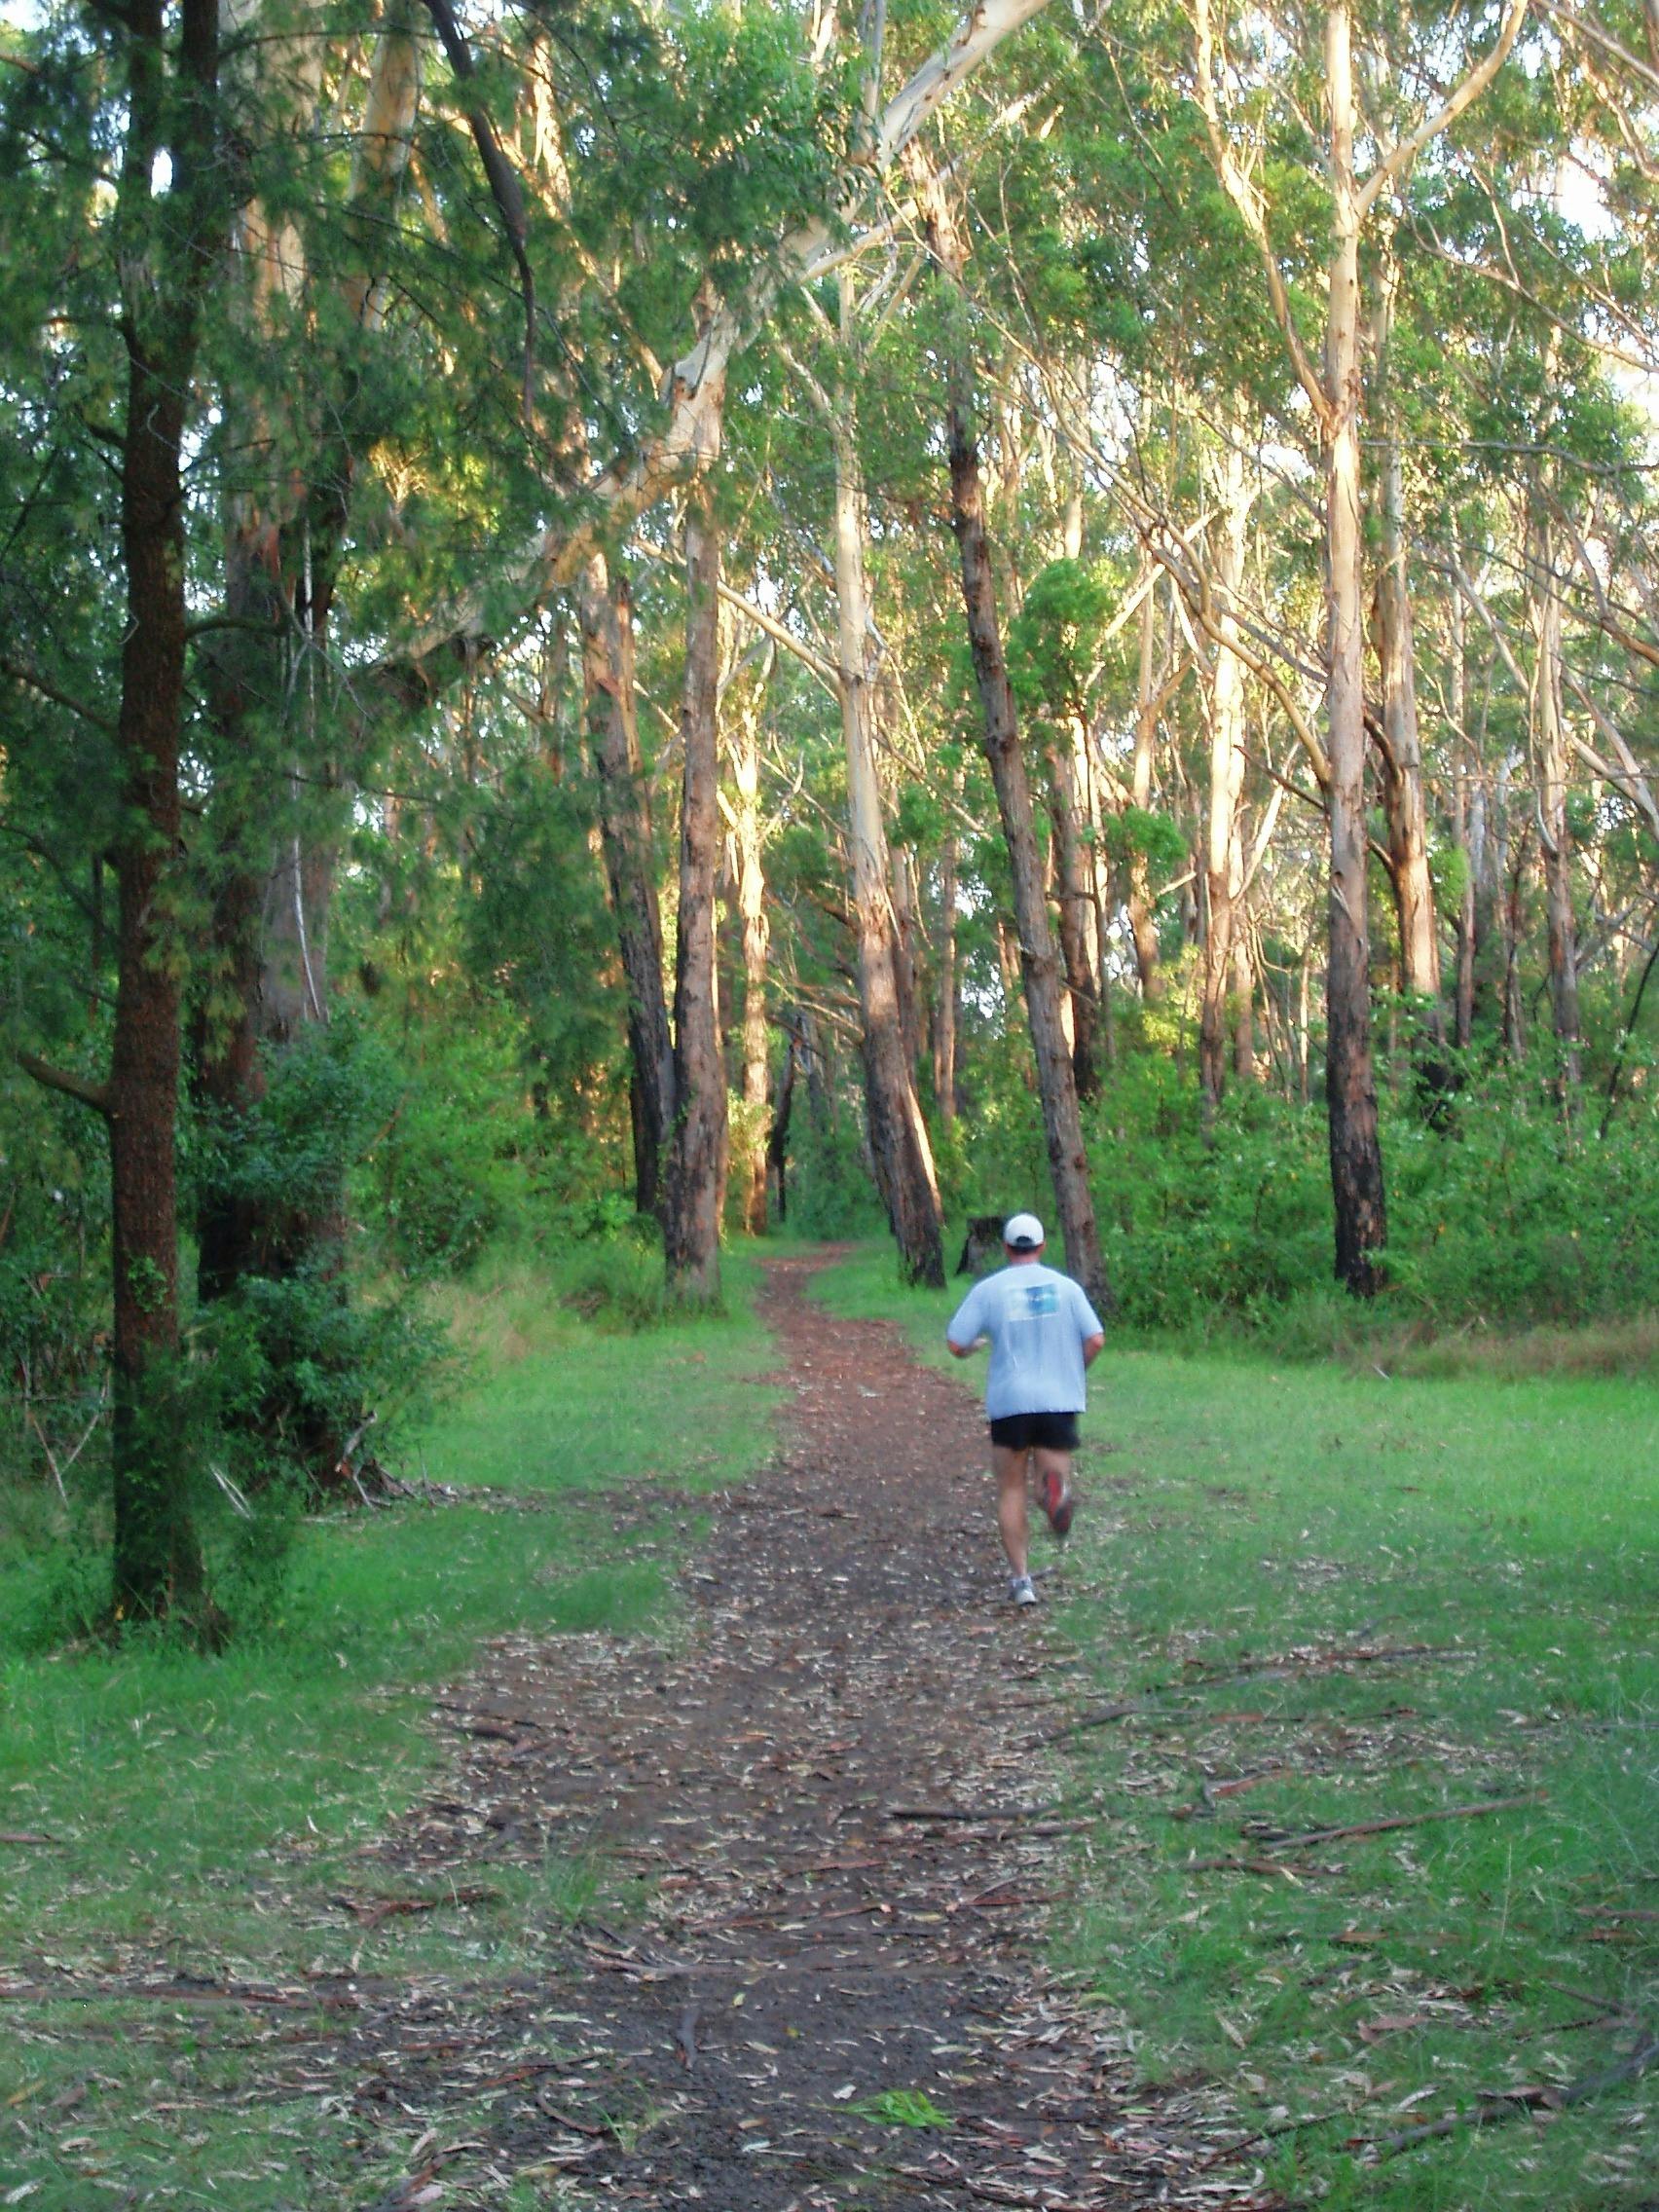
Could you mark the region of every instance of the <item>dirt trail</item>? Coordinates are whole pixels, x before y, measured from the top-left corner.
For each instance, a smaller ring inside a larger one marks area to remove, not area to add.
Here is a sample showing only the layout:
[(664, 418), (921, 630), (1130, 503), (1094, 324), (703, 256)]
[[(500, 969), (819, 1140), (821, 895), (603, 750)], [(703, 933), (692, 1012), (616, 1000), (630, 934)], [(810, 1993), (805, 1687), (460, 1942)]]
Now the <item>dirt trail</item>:
[[(624, 1935), (587, 1923), (548, 1940), (546, 1972), (521, 1977), (482, 2019), (462, 1990), (369, 2001), (350, 2035), (384, 2096), (429, 2112), (465, 2093), (469, 2141), (445, 2148), (378, 2209), (421, 2203), (421, 2187), (442, 2171), (445, 2202), (498, 2203), (505, 2179), (540, 2183), (548, 2204), (708, 2205), (715, 2212), (827, 2212), (864, 2205), (1084, 2207), (1246, 2202), (1248, 2191), (1219, 2179), (1179, 2102), (1135, 2097), (1124, 2040), (1047, 1985), (1035, 1958), (1042, 1918), (1063, 1883), (1055, 1769), (1029, 1746), (1057, 1714), (1068, 1656), (1043, 1621), (1003, 1604), (981, 1424), (967, 1394), (915, 1363), (888, 1325), (827, 1319), (803, 1295), (809, 1262), (771, 1268), (765, 1303), (796, 1398), (774, 1468), (716, 1505), (712, 1540), (687, 1576), (691, 1620), (669, 1648), (585, 1637), (501, 1641), (453, 1699), (468, 1745), (459, 1768), (385, 1850), (406, 1875), (477, 1885), (493, 1864), (597, 1847), (652, 1885), (645, 1922)], [(924, 2096), (950, 2126), (891, 2124)], [(970, 1820), (895, 1819), (903, 1810), (972, 1814)]]

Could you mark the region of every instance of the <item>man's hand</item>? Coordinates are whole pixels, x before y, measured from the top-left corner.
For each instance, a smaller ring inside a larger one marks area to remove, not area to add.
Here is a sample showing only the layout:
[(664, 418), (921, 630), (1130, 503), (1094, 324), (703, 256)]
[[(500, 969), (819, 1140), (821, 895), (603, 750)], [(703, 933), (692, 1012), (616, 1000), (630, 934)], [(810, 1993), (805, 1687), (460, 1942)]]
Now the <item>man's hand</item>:
[(1083, 1341), (1082, 1347), (1083, 1360), (1086, 1368), (1090, 1365), (1104, 1346), (1105, 1339), (1104, 1332), (1097, 1332)]
[(965, 1359), (987, 1341), (982, 1335), (970, 1344), (962, 1345), (947, 1337), (947, 1347), (953, 1356), (959, 1359)]

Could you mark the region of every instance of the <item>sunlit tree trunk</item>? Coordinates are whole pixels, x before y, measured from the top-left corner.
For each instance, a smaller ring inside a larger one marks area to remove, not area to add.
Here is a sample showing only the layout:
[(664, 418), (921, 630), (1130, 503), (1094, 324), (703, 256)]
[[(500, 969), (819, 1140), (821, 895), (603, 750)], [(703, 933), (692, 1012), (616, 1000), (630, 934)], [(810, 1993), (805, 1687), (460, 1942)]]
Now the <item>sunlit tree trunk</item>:
[(1478, 860), (1477, 819), (1479, 773), (1467, 722), (1466, 612), (1459, 590), (1449, 594), (1449, 705), (1454, 746), (1454, 837), (1462, 859), (1462, 880), (1456, 926), (1456, 971), (1454, 1000), (1454, 1042), (1458, 1051), (1466, 1051), (1471, 1044), (1474, 1001)]
[(1250, 967), (1242, 905), (1244, 867), (1240, 820), (1246, 760), (1244, 668), (1237, 652), (1236, 595), (1241, 584), (1254, 489), (1247, 480), (1243, 452), (1232, 441), (1223, 452), (1218, 469), (1221, 517), (1212, 575), (1217, 630), (1209, 689), (1209, 764), (1204, 864), (1207, 914), (1200, 981), (1199, 1070), (1207, 1120), (1223, 1095), (1229, 1055), (1228, 1014), (1230, 996), (1243, 977), (1243, 1037), (1235, 1005), (1232, 1047), (1254, 1059), (1249, 1028)]
[[(1433, 1045), (1441, 1041), (1440, 967), (1432, 886), (1428, 866), (1427, 814), (1416, 688), (1416, 654), (1405, 521), (1403, 469), (1390, 371), (1395, 273), (1391, 267), (1380, 279), (1374, 335), (1379, 360), (1381, 560), (1376, 591), (1378, 654), (1382, 690), (1382, 790), (1404, 984), (1418, 1025)], [(1444, 1088), (1444, 1068), (1434, 1068), (1432, 1053), (1422, 1066), (1432, 1088)]]
[(594, 554), (584, 570), (580, 598), (584, 684), (591, 753), (599, 786), (602, 839), (626, 989), (634, 1128), (636, 1204), (640, 1213), (655, 1213), (660, 1203), (662, 1160), (674, 1114), (674, 1057), (663, 981), (663, 950), (654, 842), (638, 738), (632, 600), (625, 578), (611, 578), (604, 555)]
[(711, 1303), (719, 1296), (719, 1185), (726, 1122), (726, 1088), (717, 1012), (715, 887), (719, 856), (719, 793), (718, 701), (720, 550), (709, 485), (701, 480), (688, 493), (685, 523), (687, 599), (684, 694), (682, 718), (682, 791), (675, 1004), (675, 1083), (677, 1110), (667, 1170), (664, 1237), (668, 1292), (680, 1303)]
[(935, 944), (935, 990), (932, 1031), (932, 1073), (937, 1109), (941, 1126), (947, 1129), (954, 1121), (958, 1016), (958, 993), (956, 941), (957, 838), (953, 830), (941, 841), (939, 868), (940, 914)]
[[(1134, 806), (1144, 813), (1151, 805), (1160, 687), (1157, 661), (1157, 595), (1149, 588), (1142, 602), (1139, 638), (1139, 666), (1131, 795)], [(1150, 895), (1147, 857), (1137, 849), (1129, 860), (1127, 903), (1138, 977), (1143, 999), (1152, 1003), (1161, 995), (1161, 952)]]
[(770, 931), (766, 909), (759, 809), (758, 698), (748, 698), (737, 715), (731, 759), (734, 795), (732, 833), (734, 895), (740, 921), (744, 977), (740, 1092), (744, 1110), (741, 1206), (745, 1232), (763, 1236), (767, 1228), (767, 1173), (771, 1106), (767, 976)]
[(878, 1182), (907, 1280), (937, 1284), (943, 1282), (940, 1206), (932, 1149), (916, 1095), (901, 1003), (890, 864), (870, 725), (874, 691), (865, 558), (866, 524), (857, 452), (849, 422), (838, 416), (834, 424), (835, 505), (834, 545), (839, 656), (838, 686), (847, 767), (849, 834), (869, 1138)]
[(1548, 972), (1553, 1027), (1569, 1094), (1580, 1081), (1580, 1025), (1576, 933), (1571, 881), (1571, 834), (1567, 813), (1567, 743), (1563, 705), (1563, 630), (1561, 595), (1553, 571), (1553, 541), (1547, 519), (1535, 518), (1530, 535), (1530, 609), (1535, 648), (1531, 716), (1538, 789), (1538, 816), (1545, 886)]

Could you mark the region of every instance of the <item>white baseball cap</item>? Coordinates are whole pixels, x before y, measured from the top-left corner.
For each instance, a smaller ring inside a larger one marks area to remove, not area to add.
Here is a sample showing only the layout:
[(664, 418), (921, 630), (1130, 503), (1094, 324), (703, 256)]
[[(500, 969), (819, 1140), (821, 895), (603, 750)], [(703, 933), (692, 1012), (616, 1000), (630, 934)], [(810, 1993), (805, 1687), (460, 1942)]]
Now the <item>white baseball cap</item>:
[(1039, 1219), (1031, 1213), (1021, 1212), (1009, 1217), (1004, 1227), (1003, 1241), (1007, 1248), (1018, 1251), (1033, 1250), (1042, 1247), (1046, 1240), (1045, 1231)]

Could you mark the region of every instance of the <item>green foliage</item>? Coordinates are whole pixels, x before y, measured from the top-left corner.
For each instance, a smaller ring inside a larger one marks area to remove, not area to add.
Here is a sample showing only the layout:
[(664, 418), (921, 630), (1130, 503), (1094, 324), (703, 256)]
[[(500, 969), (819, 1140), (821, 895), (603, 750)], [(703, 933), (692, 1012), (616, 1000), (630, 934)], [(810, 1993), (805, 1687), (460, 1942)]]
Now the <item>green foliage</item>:
[(1006, 645), (1009, 673), (1020, 707), (1056, 718), (1082, 715), (1086, 711), (1098, 654), (1098, 638), (1114, 608), (1114, 595), (1101, 573), (1073, 559), (1051, 561), (1030, 581), (1016, 617), (1009, 624)]
[(851, 2102), (847, 2109), (861, 2118), (882, 2126), (917, 2129), (948, 2128), (954, 2124), (951, 2116), (940, 2108), (926, 2091), (912, 2088), (891, 2088)]
[(867, 1233), (880, 1220), (880, 1209), (865, 1161), (858, 1130), (851, 1114), (844, 1112), (835, 1120), (810, 1118), (796, 1124), (792, 1140), (787, 1224), (793, 1233), (817, 1239)]

